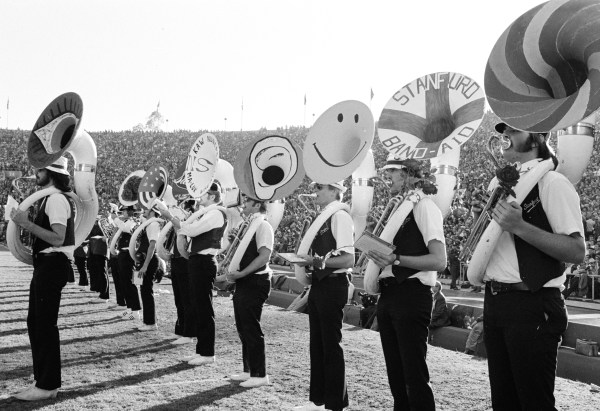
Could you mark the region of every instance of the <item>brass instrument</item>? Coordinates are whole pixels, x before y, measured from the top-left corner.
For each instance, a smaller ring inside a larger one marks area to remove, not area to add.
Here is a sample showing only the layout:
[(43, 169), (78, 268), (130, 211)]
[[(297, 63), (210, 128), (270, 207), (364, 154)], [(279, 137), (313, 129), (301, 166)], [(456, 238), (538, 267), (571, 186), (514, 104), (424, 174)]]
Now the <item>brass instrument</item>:
[[(404, 197), (400, 195), (397, 195), (390, 200), (386, 206), (378, 220), (377, 224), (373, 230), (373, 234), (378, 237), (380, 236), (385, 226), (398, 207), (403, 203)], [(359, 273), (364, 272), (368, 259), (365, 252), (362, 252), (357, 260), (355, 267), (355, 271)]]
[(235, 234), (234, 238), (230, 241), (229, 245), (226, 250), (222, 253), (223, 259), (219, 264), (219, 275), (225, 274), (230, 265), (234, 255), (242, 239), (246, 233), (251, 223), (251, 219), (247, 218), (242, 221)]

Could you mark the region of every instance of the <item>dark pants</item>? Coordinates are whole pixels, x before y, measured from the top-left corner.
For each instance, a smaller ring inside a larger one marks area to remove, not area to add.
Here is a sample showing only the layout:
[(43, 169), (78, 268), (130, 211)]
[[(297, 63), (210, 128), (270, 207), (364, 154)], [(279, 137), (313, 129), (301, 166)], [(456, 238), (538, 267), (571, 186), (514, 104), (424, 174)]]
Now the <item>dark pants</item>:
[(115, 289), (116, 300), (118, 305), (123, 307), (126, 306), (125, 297), (124, 291), (123, 291), (120, 277), (119, 272), (118, 255), (116, 256), (111, 255), (109, 262), (111, 269), (111, 273), (113, 280), (113, 282)]
[(431, 319), (432, 303), (431, 288), (417, 279), (408, 279), (400, 284), (396, 283), (381, 287), (381, 296), (378, 302), (377, 311), (377, 317), (390, 388), (394, 399), (394, 410), (435, 410), (435, 403), (426, 362), (428, 327)]
[(562, 295), (557, 288), (544, 288), (535, 293), (527, 291), (514, 291), (492, 295), (490, 288), (486, 287), (484, 306), (484, 340), (487, 353), (493, 410), (555, 410), (554, 386), (557, 360), (557, 350), (568, 322), (567, 313)]
[(134, 263), (129, 254), (128, 250), (121, 250), (118, 255), (119, 277), (127, 308), (133, 311), (137, 311), (141, 309), (140, 301), (137, 287), (133, 283), (133, 277), (132, 279)]
[(76, 266), (79, 273), (79, 284), (77, 284), (81, 286), (85, 286), (89, 285), (88, 280), (86, 269), (86, 257), (74, 257), (75, 263)]
[(324, 404), (327, 409), (340, 410), (349, 405), (345, 375), (345, 364), (343, 350), (341, 346), (342, 334), (343, 309), (348, 299), (348, 280), (346, 275), (337, 273), (337, 277), (327, 277), (320, 281), (314, 279), (308, 297), (308, 306), (310, 337), (310, 362), (311, 366), (310, 381), (310, 393), (309, 400), (318, 405)]
[(197, 339), (196, 352), (202, 356), (214, 356), (215, 336), (215, 317), (212, 302), (213, 295), (212, 291), (217, 269), (217, 265), (215, 257), (211, 255), (197, 255), (191, 255), (188, 261), (189, 285), (190, 298), (196, 322), (196, 335)]
[[(147, 325), (154, 325), (156, 322), (155, 304), (153, 292), (153, 283), (154, 276), (158, 268), (158, 259), (155, 254), (151, 259), (141, 285), (140, 289), (143, 311), (143, 322)], [(137, 292), (137, 286), (136, 288), (136, 294)]]
[(39, 254), (34, 257), (34, 272), (30, 287), (29, 306), (27, 321), (28, 332), (32, 351), (34, 379), (38, 388), (49, 390), (58, 389), (61, 385), (61, 367), (59, 330), (57, 324), (62, 289), (66, 285), (69, 272), (73, 271), (69, 260), (63, 253), (46, 256)]
[(236, 281), (236, 286), (233, 298), (233, 303), (236, 326), (242, 345), (243, 371), (250, 373), (250, 377), (266, 377), (265, 343), (264, 338), (260, 323), (263, 306), (269, 295), (271, 283), (270, 284), (269, 274), (251, 274)]
[(105, 300), (109, 299), (109, 281), (107, 269), (107, 260), (105, 256), (101, 255), (95, 255), (91, 254), (88, 259), (88, 267), (90, 275), (90, 282), (92, 285), (92, 290), (100, 293), (99, 298)]
[(196, 322), (194, 319), (193, 309), (190, 297), (189, 285), (188, 262), (184, 257), (171, 257), (171, 278), (177, 314), (177, 318), (175, 326), (175, 334), (185, 337), (196, 337)]
[(451, 282), (450, 286), (452, 289), (457, 288), (457, 280), (459, 279), (460, 273), (460, 266), (457, 262), (457, 264), (452, 264), (451, 262), (450, 266)]

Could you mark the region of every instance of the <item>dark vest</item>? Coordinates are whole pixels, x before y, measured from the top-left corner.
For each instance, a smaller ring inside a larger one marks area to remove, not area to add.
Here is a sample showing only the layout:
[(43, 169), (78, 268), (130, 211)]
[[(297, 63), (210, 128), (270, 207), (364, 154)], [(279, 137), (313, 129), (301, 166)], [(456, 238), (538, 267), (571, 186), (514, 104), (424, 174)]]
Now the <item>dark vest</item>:
[(221, 240), (223, 236), (225, 229), (227, 225), (227, 219), (225, 213), (219, 209), (219, 212), (223, 215), (224, 223), (221, 227), (215, 228), (211, 230), (192, 238), (191, 253), (189, 254), (195, 254), (203, 250), (211, 248), (220, 249), (221, 245)]
[(89, 242), (88, 255), (94, 255), (106, 257), (108, 249), (107, 241), (102, 238), (90, 238), (96, 236), (102, 236), (104, 235), (101, 230), (97, 222), (96, 222), (90, 234)]
[(117, 244), (117, 248), (120, 250), (124, 248), (128, 248), (129, 247), (129, 243), (132, 235), (129, 233), (122, 232), (118, 240)]
[[(518, 261), (520, 277), (533, 292), (537, 291), (542, 288), (545, 283), (562, 275), (564, 268), (562, 263), (531, 245), (514, 234), (514, 240)], [(547, 232), (553, 232), (542, 205), (539, 195), (539, 188), (537, 184), (527, 196), (521, 205), (522, 209), (522, 216), (525, 221)]]
[[(256, 232), (252, 238), (245, 251), (240, 262), (240, 271), (246, 268), (259, 254), (257, 246), (256, 237)], [(266, 264), (255, 270), (252, 274), (262, 271), (266, 269)]]
[[(396, 248), (394, 253), (404, 256), (420, 256), (428, 254), (429, 250), (424, 242), (423, 237), (415, 220), (413, 210), (407, 216), (402, 225), (396, 234), (393, 240), (393, 244)], [(399, 283), (403, 282), (404, 280), (420, 271), (420, 270), (410, 268), (401, 266), (392, 266), (392, 272)]]
[[(323, 257), (330, 251), (337, 249), (337, 242), (333, 235), (331, 228), (331, 216), (321, 227), (318, 231), (311, 245), (312, 254), (309, 252), (310, 255), (316, 255)], [(315, 268), (313, 274), (314, 278), (321, 280), (325, 278), (334, 272), (336, 268), (327, 267), (322, 270)]]
[(149, 241), (147, 235), (146, 230), (144, 229), (139, 237), (139, 241), (140, 243), (138, 249), (139, 252), (146, 254), (149, 247)]
[[(71, 215), (67, 221), (65, 236), (62, 246), (69, 246), (74, 245), (75, 241), (74, 225), (75, 207), (74, 201), (70, 197), (63, 193), (64, 197), (69, 201)], [(44, 212), (48, 196), (42, 202), (40, 208), (34, 221), (35, 224), (47, 230), (52, 230), (48, 215)], [(32, 248), (32, 254), (35, 255), (44, 250), (53, 246), (40, 238), (35, 237)]]

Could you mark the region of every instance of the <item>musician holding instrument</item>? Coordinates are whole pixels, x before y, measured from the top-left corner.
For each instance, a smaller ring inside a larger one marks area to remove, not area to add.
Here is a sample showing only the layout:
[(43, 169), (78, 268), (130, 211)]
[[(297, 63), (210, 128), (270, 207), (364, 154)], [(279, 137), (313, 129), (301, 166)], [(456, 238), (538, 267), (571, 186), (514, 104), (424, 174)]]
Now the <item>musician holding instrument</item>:
[[(174, 218), (171, 212), (163, 205), (157, 204), (157, 209), (166, 220), (172, 222), (174, 229), (178, 230), (178, 235), (184, 235), (190, 237), (188, 268), (190, 289), (190, 297), (196, 322), (196, 333), (197, 341), (195, 354), (183, 358), (191, 365), (203, 365), (215, 362), (215, 317), (212, 302), (213, 295), (212, 290), (217, 270), (216, 256), (221, 248), (221, 241), (227, 225), (227, 219), (224, 212), (214, 207), (202, 215), (199, 220), (188, 222), (180, 222), (178, 218)], [(197, 199), (199, 205), (207, 208), (221, 204), (221, 190), (218, 183), (212, 183), (209, 189)]]
[[(196, 325), (194, 318), (194, 313), (189, 291), (190, 287), (187, 259), (182, 256), (175, 244), (173, 247), (173, 253), (170, 260), (171, 264), (171, 278), (175, 303), (177, 312), (177, 318), (175, 328), (175, 334), (180, 337), (171, 344), (178, 345), (192, 343), (196, 333), (195, 329)], [(195, 204), (195, 200), (186, 200), (183, 204), (183, 211), (186, 217), (190, 215), (194, 210)]]
[[(431, 319), (432, 305), (431, 287), (435, 286), (437, 272), (446, 268), (446, 252), (442, 213), (430, 197), (423, 197), (415, 203), (414, 207), (406, 217), (392, 240), (396, 250), (391, 254), (385, 254), (374, 250), (366, 254), (382, 270), (378, 282), (381, 295), (377, 306), (377, 317), (390, 388), (394, 399), (394, 409), (406, 409), (435, 410), (435, 403), (426, 362), (428, 327)], [(402, 193), (411, 196), (410, 190), (415, 190), (421, 184), (420, 180), (423, 176), (420, 163), (412, 159), (397, 159), (391, 154), (383, 168), (392, 182), (391, 188), (392, 194)]]
[[(341, 410), (349, 405), (345, 373), (344, 353), (341, 346), (342, 334), (343, 309), (348, 300), (349, 270), (354, 265), (354, 231), (353, 220), (347, 211), (341, 209), (331, 215), (318, 230), (310, 247), (312, 253), (300, 255), (306, 263), (295, 263), (302, 267), (312, 266), (312, 274), (308, 276), (312, 284), (308, 299), (309, 326), (310, 332), (310, 403), (293, 409), (300, 410)], [(329, 206), (340, 202), (345, 189), (343, 181), (330, 184), (314, 184), (316, 196), (315, 202), (324, 211)]]
[(121, 288), (127, 309), (121, 316), (126, 320), (141, 320), (140, 310), (141, 306), (137, 288), (133, 282), (133, 278), (134, 262), (129, 253), (129, 243), (136, 224), (135, 220), (133, 219), (135, 211), (135, 206), (131, 205), (123, 207), (123, 217), (118, 217), (114, 212), (111, 216), (116, 227), (122, 231), (117, 241), (118, 257), (118, 273)]
[[(236, 286), (233, 298), (233, 303), (236, 327), (242, 344), (243, 373), (231, 375), (230, 379), (236, 381), (242, 381), (241, 386), (248, 388), (269, 384), (269, 378), (266, 372), (265, 345), (264, 336), (260, 322), (263, 307), (270, 293), (272, 271), (269, 266), (269, 261), (273, 250), (274, 236), (273, 228), (264, 218), (253, 234), (249, 233), (252, 237), (242, 256), (239, 266), (239, 270), (228, 270), (226, 277), (228, 282), (235, 282)], [(243, 204), (242, 213), (246, 218), (259, 218), (266, 215), (267, 210), (265, 202), (246, 197)]]
[(90, 277), (91, 291), (95, 291), (100, 293), (98, 297), (101, 300), (108, 303), (110, 295), (109, 292), (109, 281), (107, 267), (107, 262), (108, 248), (107, 239), (101, 229), (99, 223), (99, 215), (89, 235), (88, 258), (88, 266)]
[[(500, 199), (492, 213), (492, 218), (504, 230), (485, 270), (484, 339), (487, 353), (493, 409), (555, 409), (554, 387), (558, 347), (568, 322), (566, 308), (559, 289), (566, 279), (562, 262), (579, 263), (584, 260), (585, 246), (579, 197), (573, 186), (566, 177), (556, 171), (547, 171), (521, 204)], [(555, 159), (546, 139), (546, 134), (521, 131), (499, 122), (494, 128), (501, 134), (502, 154), (506, 161), (520, 164), (521, 179), (547, 159)], [(493, 188), (497, 183), (496, 177), (489, 186)]]
[[(143, 318), (143, 324), (137, 328), (141, 331), (151, 331), (157, 329), (156, 320), (156, 314), (153, 287), (154, 278), (159, 266), (158, 259), (155, 252), (156, 244), (160, 231), (160, 225), (156, 220), (147, 225), (140, 236), (140, 244), (137, 252), (135, 256), (136, 258), (135, 265), (141, 265), (137, 274), (138, 276), (143, 278), (140, 290), (142, 304)], [(149, 208), (145, 210), (143, 216), (146, 221), (157, 216), (157, 212), (152, 209), (150, 204)]]
[(60, 337), (57, 322), (62, 290), (72, 272), (71, 261), (75, 247), (75, 236), (74, 223), (75, 209), (74, 201), (64, 193), (72, 191), (69, 185), (70, 175), (67, 169), (67, 158), (61, 157), (50, 165), (36, 170), (36, 184), (43, 188), (56, 187), (60, 192), (44, 198), (34, 221), (29, 220), (27, 211), (12, 210), (11, 219), (17, 225), (28, 231), (35, 237), (32, 248), (34, 272), (30, 287), (27, 327), (32, 351), (34, 384), (14, 396), (18, 399), (28, 401), (36, 401), (56, 397), (61, 381)]

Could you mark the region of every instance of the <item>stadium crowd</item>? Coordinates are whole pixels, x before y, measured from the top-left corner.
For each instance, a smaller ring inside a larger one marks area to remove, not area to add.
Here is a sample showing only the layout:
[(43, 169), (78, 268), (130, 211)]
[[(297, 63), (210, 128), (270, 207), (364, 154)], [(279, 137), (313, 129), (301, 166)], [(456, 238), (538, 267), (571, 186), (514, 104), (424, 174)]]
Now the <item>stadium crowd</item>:
[[(156, 164), (166, 167), (170, 175), (174, 175), (180, 161), (184, 158), (195, 139), (207, 131), (179, 131), (169, 132), (115, 131), (90, 132), (97, 146), (98, 157), (96, 179), (96, 187), (100, 204), (100, 213), (106, 216), (110, 202), (117, 203), (119, 186), (125, 177), (134, 170), (147, 169)], [(451, 211), (445, 220), (445, 229), (450, 265), (457, 265), (456, 256), (469, 234), (469, 228), (472, 222), (471, 208), (478, 198), (478, 194), (485, 191), (495, 168), (485, 149), (488, 138), (498, 120), (493, 113), (487, 112), (480, 127), (472, 138), (461, 147), (458, 188)], [(588, 273), (598, 274), (598, 266), (595, 251), (600, 245), (600, 146), (596, 139), (591, 161), (576, 189), (580, 196), (588, 246), (588, 258), (585, 266), (579, 268), (589, 268)], [(12, 182), (2, 171), (21, 171), (24, 176), (34, 174), (27, 160), (27, 140), (30, 132), (21, 130), (0, 130), (0, 204), (6, 204), (9, 193), (19, 200), (19, 194), (12, 188)], [(308, 131), (306, 127), (282, 127), (275, 130), (262, 129), (255, 131), (210, 131), (216, 136), (219, 143), (220, 157), (233, 164), (239, 150), (247, 143), (258, 136), (275, 134), (286, 136), (302, 146)], [(305, 178), (294, 194), (287, 199), (284, 217), (275, 235), (276, 252), (293, 251), (305, 218), (309, 217), (308, 212), (298, 200), (297, 194), (309, 192), (309, 179)], [(375, 184), (372, 210), (368, 218), (368, 227), (372, 228), (389, 200), (389, 194), (383, 184)], [(372, 148), (377, 170), (384, 164), (387, 154), (376, 135)], [(4, 206), (0, 210), (0, 242), (5, 242), (6, 224), (4, 220)], [(32, 181), (20, 184), (25, 195), (36, 189)], [(351, 202), (351, 189), (343, 201)], [(349, 177), (346, 182), (347, 188), (352, 185)]]

